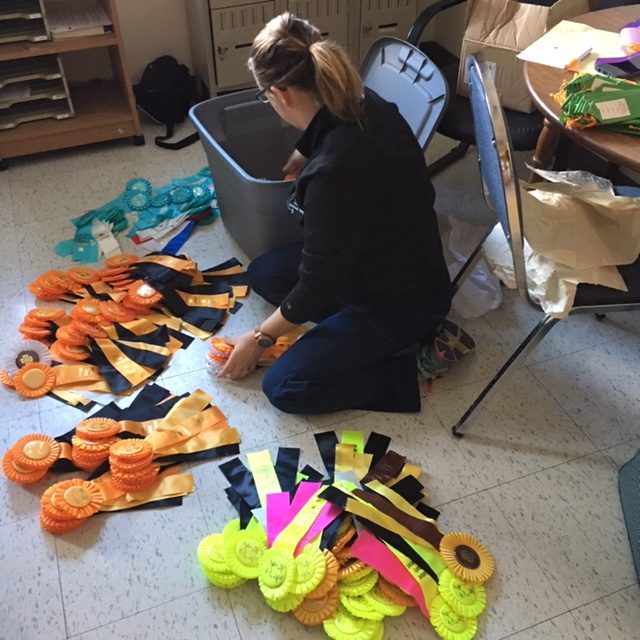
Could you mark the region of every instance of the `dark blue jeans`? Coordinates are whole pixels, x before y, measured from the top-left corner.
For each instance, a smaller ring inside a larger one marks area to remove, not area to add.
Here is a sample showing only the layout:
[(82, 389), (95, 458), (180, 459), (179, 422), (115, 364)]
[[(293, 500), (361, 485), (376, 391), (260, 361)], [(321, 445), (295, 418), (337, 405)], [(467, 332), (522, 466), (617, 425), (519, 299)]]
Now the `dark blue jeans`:
[[(395, 412), (416, 412), (421, 409), (415, 355), (399, 355), (402, 350), (417, 344), (423, 344), (432, 338), (443, 317), (421, 312), (391, 311), (384, 309), (382, 300), (377, 312), (355, 306), (327, 309), (322, 317), (313, 319), (319, 323), (286, 351), (266, 373), (262, 389), (272, 404), (284, 412), (296, 414), (317, 414), (349, 409)], [(254, 291), (277, 307), (297, 281), (302, 245), (295, 244), (267, 253), (253, 261), (248, 268), (249, 283)]]

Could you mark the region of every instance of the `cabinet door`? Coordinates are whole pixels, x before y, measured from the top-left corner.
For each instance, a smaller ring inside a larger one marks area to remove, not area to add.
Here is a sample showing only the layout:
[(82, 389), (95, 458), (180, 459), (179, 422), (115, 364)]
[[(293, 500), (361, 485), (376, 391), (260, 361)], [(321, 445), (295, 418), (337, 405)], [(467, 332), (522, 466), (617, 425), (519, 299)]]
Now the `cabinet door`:
[(308, 20), (320, 30), (324, 37), (334, 41), (348, 49), (349, 45), (348, 33), (350, 0), (288, 0), (288, 10), (298, 17)]
[(275, 2), (264, 2), (237, 7), (233, 7), (211, 11), (214, 56), (216, 71), (217, 88), (222, 89), (244, 86), (253, 84), (253, 78), (247, 67), (247, 62), (253, 39), (270, 19), (275, 15)]
[(416, 0), (361, 0), (359, 59), (362, 60), (373, 43), (378, 39), (385, 36), (390, 36), (405, 40), (409, 30), (416, 17)]

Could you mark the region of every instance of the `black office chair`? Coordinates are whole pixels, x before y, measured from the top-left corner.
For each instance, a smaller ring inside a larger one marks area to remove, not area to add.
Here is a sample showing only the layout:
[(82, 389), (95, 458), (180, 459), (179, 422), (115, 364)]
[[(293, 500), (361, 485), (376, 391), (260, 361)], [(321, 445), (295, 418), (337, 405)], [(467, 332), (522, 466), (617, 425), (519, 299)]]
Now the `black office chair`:
[[(527, 303), (542, 312), (540, 305), (530, 298), (527, 285), (524, 252), (523, 226), (518, 177), (512, 158), (512, 147), (503, 109), (500, 105), (496, 89), (487, 65), (479, 54), (467, 58), (467, 66), (470, 89), (470, 98), (480, 171), (486, 203), (501, 225), (512, 251), (517, 288), (521, 298)], [(570, 316), (581, 313), (603, 313), (633, 310), (640, 310), (640, 259), (632, 264), (617, 267), (629, 290), (625, 292), (602, 286), (579, 284)], [(533, 349), (559, 320), (544, 314), (542, 318), (480, 394), (452, 429), (454, 435), (461, 437), (463, 428), (477, 409), (504, 380), (508, 373), (522, 363)], [(462, 280), (469, 273), (475, 258), (475, 252), (462, 269)], [(637, 190), (620, 190), (619, 195), (639, 195)]]
[[(475, 144), (469, 100), (456, 94), (459, 59), (436, 42), (419, 43), (424, 30), (431, 20), (440, 12), (460, 4), (467, 0), (438, 0), (420, 13), (410, 30), (406, 39), (409, 43), (422, 49), (442, 72), (447, 82), (449, 90), (449, 103), (437, 130), (441, 134), (459, 142), (455, 148), (428, 166), (430, 173), (434, 175), (454, 162), (465, 154), (469, 147)], [(531, 114), (505, 110), (508, 125), (514, 149), (518, 151), (534, 151), (544, 117), (537, 111)]]

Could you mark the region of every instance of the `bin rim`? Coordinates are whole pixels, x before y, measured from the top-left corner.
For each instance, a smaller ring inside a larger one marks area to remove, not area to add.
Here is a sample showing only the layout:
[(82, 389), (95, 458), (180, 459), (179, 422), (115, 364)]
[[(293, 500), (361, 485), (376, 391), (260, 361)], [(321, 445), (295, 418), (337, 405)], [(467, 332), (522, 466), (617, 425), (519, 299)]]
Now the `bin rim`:
[[(215, 97), (196, 104), (189, 109), (189, 117), (196, 127), (201, 138), (205, 138), (208, 143), (217, 149), (219, 154), (225, 158), (244, 179), (263, 184), (276, 184), (289, 183), (292, 181), (286, 180), (271, 180), (263, 178), (259, 178), (248, 174), (244, 168), (239, 164), (235, 160), (206, 129), (202, 124), (196, 113), (197, 110), (217, 98)], [(214, 182), (215, 184), (215, 175), (213, 175)]]

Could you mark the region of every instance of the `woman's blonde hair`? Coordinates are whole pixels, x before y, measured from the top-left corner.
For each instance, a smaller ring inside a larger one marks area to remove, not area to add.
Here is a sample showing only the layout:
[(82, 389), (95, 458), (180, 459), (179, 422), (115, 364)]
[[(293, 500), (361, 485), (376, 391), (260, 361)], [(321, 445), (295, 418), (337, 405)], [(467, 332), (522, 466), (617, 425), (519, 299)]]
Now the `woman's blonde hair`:
[(358, 121), (362, 114), (363, 83), (358, 72), (351, 62), (346, 52), (336, 43), (322, 39), (320, 31), (307, 21), (286, 12), (272, 19), (254, 39), (248, 64), (261, 88), (291, 86), (310, 91), (336, 118), (346, 121)]

